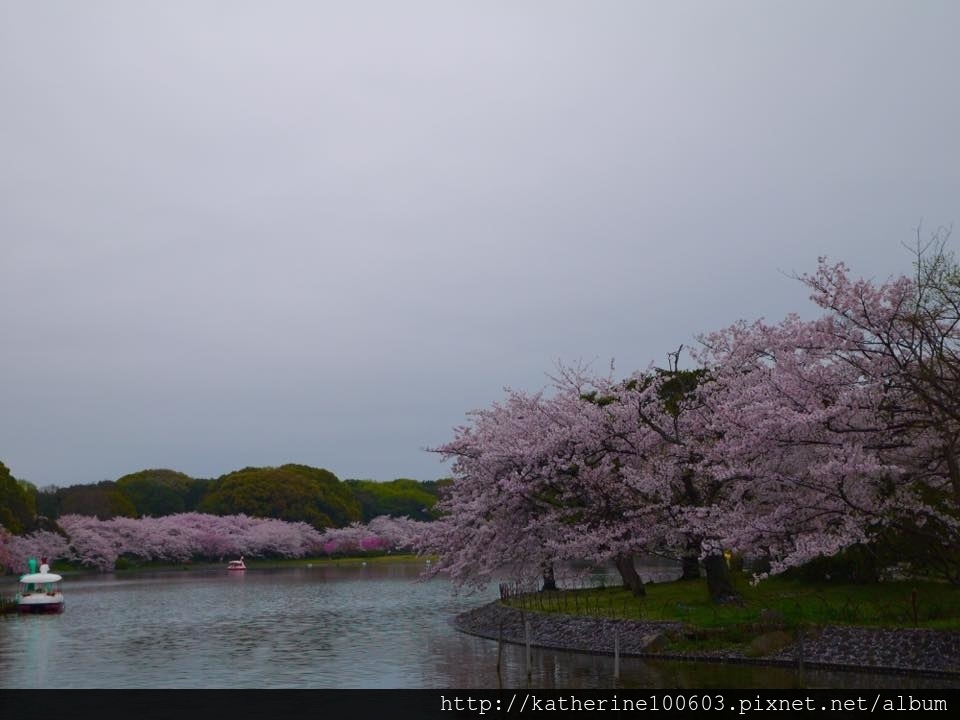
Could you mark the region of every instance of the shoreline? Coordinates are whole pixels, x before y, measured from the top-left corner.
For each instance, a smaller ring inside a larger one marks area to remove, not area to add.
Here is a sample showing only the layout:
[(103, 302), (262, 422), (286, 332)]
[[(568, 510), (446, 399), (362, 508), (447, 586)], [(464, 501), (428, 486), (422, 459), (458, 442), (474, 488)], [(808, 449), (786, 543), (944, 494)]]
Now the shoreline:
[[(247, 569), (276, 569), (290, 567), (313, 567), (350, 566), (366, 564), (401, 563), (425, 563), (424, 559), (419, 556), (410, 553), (373, 555), (325, 556), (296, 558), (274, 558), (246, 557)], [(133, 563), (107, 570), (91, 567), (67, 565), (63, 567), (51, 568), (51, 572), (67, 577), (113, 574), (208, 571), (226, 569), (228, 560), (225, 558), (222, 562), (205, 560), (173, 562), (165, 561)], [(0, 574), (0, 582), (7, 579), (15, 583), (24, 572), (7, 571)]]
[(750, 656), (736, 649), (683, 653), (646, 649), (659, 636), (684, 629), (682, 622), (619, 620), (517, 610), (494, 601), (458, 615), (451, 621), (458, 631), (496, 641), (502, 632), (502, 641), (514, 644), (524, 644), (524, 620), (529, 621), (531, 646), (549, 649), (599, 655), (614, 655), (614, 635), (619, 634), (619, 651), (621, 656), (663, 660), (738, 664), (864, 672), (893, 675), (917, 675), (955, 680), (960, 679), (960, 632), (909, 628), (899, 629), (829, 625), (805, 630), (800, 643), (794, 641), (780, 650), (761, 657)]

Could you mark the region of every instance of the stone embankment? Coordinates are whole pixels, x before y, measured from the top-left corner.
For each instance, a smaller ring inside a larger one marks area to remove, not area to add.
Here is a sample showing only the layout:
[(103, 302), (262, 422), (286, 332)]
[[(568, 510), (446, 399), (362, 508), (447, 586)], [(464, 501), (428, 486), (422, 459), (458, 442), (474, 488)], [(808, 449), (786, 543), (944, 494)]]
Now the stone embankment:
[[(806, 629), (800, 636), (789, 635), (789, 644), (775, 643), (772, 649), (730, 649), (680, 654), (668, 650), (669, 637), (684, 634), (684, 625), (678, 622), (638, 621), (593, 618), (569, 615), (522, 611), (494, 602), (456, 616), (453, 624), (463, 632), (491, 639), (514, 643), (525, 643), (525, 620), (529, 622), (530, 641), (533, 646), (590, 653), (614, 654), (614, 643), (618, 641), (620, 655), (669, 659), (795, 666), (821, 667), (828, 669), (907, 673), (960, 678), (960, 631), (829, 626)], [(777, 631), (768, 634), (775, 638)]]

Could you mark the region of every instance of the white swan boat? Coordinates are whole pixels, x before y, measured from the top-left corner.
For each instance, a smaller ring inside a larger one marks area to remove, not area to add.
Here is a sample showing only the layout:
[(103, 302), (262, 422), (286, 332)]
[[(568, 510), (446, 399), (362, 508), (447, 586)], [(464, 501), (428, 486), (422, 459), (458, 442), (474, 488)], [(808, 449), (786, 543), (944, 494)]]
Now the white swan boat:
[[(65, 608), (65, 604), (61, 586), (62, 576), (50, 572), (49, 566), (45, 561), (40, 565), (39, 572), (31, 572), (20, 577), (16, 603), (18, 612), (23, 613), (61, 613)], [(31, 560), (31, 569), (35, 568), (36, 560)]]

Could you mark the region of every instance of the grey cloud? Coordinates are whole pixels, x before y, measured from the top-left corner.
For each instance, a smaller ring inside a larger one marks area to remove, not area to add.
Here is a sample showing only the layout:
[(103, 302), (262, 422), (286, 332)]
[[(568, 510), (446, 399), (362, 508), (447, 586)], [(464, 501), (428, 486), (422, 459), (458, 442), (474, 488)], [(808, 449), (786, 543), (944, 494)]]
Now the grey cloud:
[(539, 389), (555, 361), (615, 360), (624, 372), (662, 359), (677, 345), (739, 318), (814, 312), (788, 273), (809, 271), (821, 253), (845, 260), (862, 274), (883, 277), (910, 267), (904, 248), (921, 218), (927, 227), (956, 220), (960, 180), (955, 73), (960, 57), (952, 32), (960, 17), (956, 3), (573, 2), (487, 3), (142, 2), (22, 3), (0, 0), (0, 331), (0, 456), (16, 474), (42, 485), (97, 481), (148, 466), (167, 466), (205, 477), (246, 465), (294, 461), (326, 466), (342, 477), (437, 477), (446, 469), (421, 447), (442, 442), (468, 410), (498, 398), (504, 385)]

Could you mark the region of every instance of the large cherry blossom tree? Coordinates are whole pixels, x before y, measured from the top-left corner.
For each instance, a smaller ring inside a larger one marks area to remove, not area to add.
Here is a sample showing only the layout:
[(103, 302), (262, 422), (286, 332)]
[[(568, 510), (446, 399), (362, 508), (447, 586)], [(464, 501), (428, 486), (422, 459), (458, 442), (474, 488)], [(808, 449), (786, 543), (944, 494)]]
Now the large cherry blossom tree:
[(632, 560), (637, 553), (664, 552), (707, 559), (708, 576), (716, 586), (716, 597), (732, 595), (719, 544), (689, 523), (688, 508), (699, 509), (713, 500), (711, 487), (696, 474), (696, 438), (690, 432), (688, 416), (698, 409), (692, 394), (697, 374), (674, 371), (648, 372), (620, 382), (578, 369), (561, 369), (550, 396), (510, 392), (506, 400), (471, 414), (472, 423), (458, 428), (454, 440), (436, 450), (454, 459), (454, 484), (439, 508), (448, 514), (427, 549), (441, 555), (438, 570), (447, 570), (456, 581), (484, 583), (505, 566), (518, 570), (548, 569), (556, 560), (573, 559), (613, 563), (635, 595), (645, 592)]
[(435, 450), (454, 460), (454, 483), (440, 508), (447, 514), (427, 548), (441, 555), (440, 566), (460, 582), (486, 583), (502, 565), (547, 567), (558, 559), (579, 558), (614, 562), (638, 595), (643, 586), (630, 576), (633, 553), (666, 551), (684, 559), (685, 575), (692, 576), (702, 561), (712, 597), (724, 600), (734, 595), (723, 553), (726, 549), (769, 559), (774, 572), (874, 540), (890, 529), (913, 538), (956, 581), (960, 554), (960, 273), (941, 240), (932, 248), (918, 248), (915, 277), (896, 277), (884, 282), (852, 279), (846, 266), (821, 261), (815, 274), (801, 278), (826, 314), (811, 321), (792, 314), (779, 323), (741, 322), (702, 338), (694, 370), (680, 370), (678, 353), (668, 370), (652, 368), (621, 380), (563, 368), (550, 395), (509, 392), (506, 400), (470, 414), (470, 423), (456, 429), (454, 439)]
[(960, 477), (957, 466), (960, 429), (958, 421), (957, 300), (960, 295), (956, 266), (937, 244), (931, 257), (918, 252), (916, 277), (898, 277), (882, 282), (853, 278), (845, 265), (821, 261), (816, 274), (802, 277), (817, 304), (828, 312), (813, 322), (792, 316), (775, 325), (741, 323), (707, 337), (700, 357), (714, 378), (708, 398), (722, 442), (714, 447), (717, 466), (724, 469), (731, 504), (727, 511), (744, 519), (725, 534), (726, 541), (741, 548), (770, 553), (776, 570), (869, 542), (891, 529), (912, 540), (904, 545), (955, 581), (960, 580), (957, 557), (960, 552)]

